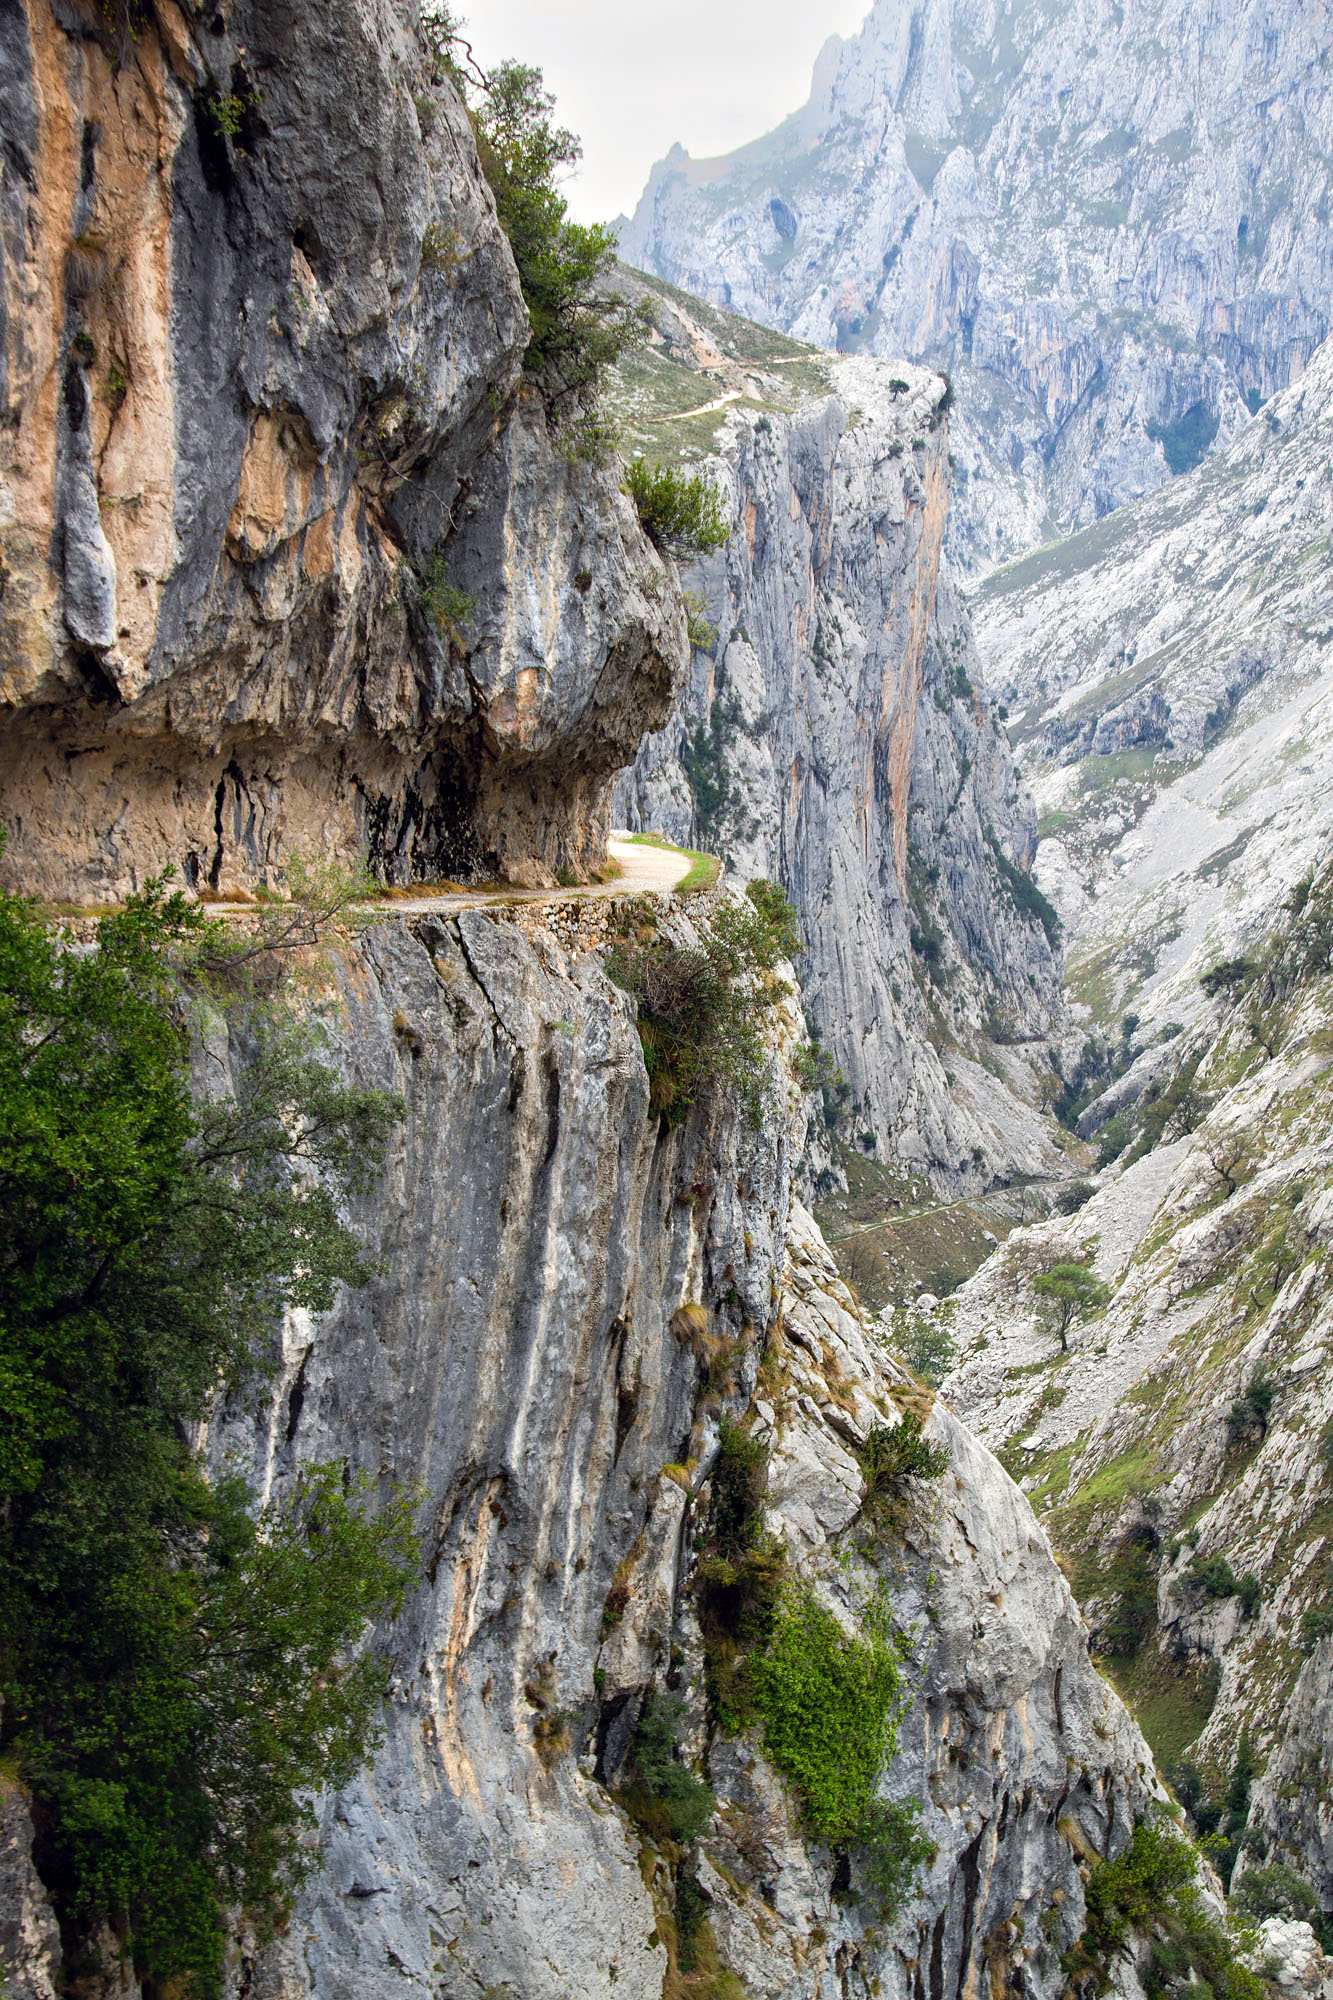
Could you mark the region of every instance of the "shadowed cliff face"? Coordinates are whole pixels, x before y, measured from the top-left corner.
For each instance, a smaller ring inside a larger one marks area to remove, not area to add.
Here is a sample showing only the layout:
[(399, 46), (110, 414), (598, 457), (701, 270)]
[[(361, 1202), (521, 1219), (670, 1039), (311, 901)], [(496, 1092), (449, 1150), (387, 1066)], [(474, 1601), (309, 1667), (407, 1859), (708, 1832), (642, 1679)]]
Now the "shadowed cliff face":
[[(682, 662), (678, 595), (609, 472), (569, 462), (552, 441), (540, 396), (515, 390), (528, 327), (517, 279), (461, 106), (424, 73), (416, 38), (388, 0), (340, 0), (309, 15), (253, 4), (195, 19), (165, 5), (120, 46), (96, 8), (55, 13), (35, 4), (6, 14), (6, 135), (17, 166), (4, 187), (6, 423), (0, 453), (0, 693), (7, 719), (0, 782), (9, 879), (47, 895), (89, 901), (121, 893), (167, 861), (202, 888), (275, 880), (292, 850), (370, 857), (396, 879), (487, 870), (538, 883), (601, 860), (608, 777), (632, 757), (645, 721), (662, 718)], [(440, 626), (422, 605), (416, 572), (429, 563), (474, 606)]]
[[(236, 1970), (237, 1990), (274, 1999), (398, 1996), (406, 1987), (474, 2000), (496, 1986), (534, 2000), (653, 2000), (663, 1990), (677, 1851), (645, 1841), (616, 1795), (645, 1691), (674, 1688), (685, 1703), (684, 1747), (707, 1767), (721, 1810), (694, 1855), (715, 1947), (751, 1996), (969, 1994), (992, 1966), (1050, 2000), (1060, 1991), (1059, 1951), (1082, 1926), (1081, 1858), (1121, 1841), (1153, 1785), (1143, 1739), (1088, 1662), (1083, 1625), (1028, 1506), (995, 1461), (940, 1407), (927, 1426), (952, 1463), (878, 1539), (853, 1532), (863, 1492), (856, 1442), (922, 1392), (875, 1342), (789, 1185), (800, 1102), (787, 1070), (797, 1022), (788, 1002), (773, 1016), (760, 1130), (718, 1099), (669, 1132), (648, 1111), (648, 1083), (627, 1002), (590, 955), (567, 957), (550, 937), (473, 913), (452, 924), (387, 923), (304, 982), (350, 1075), (403, 1093), (407, 1114), (381, 1188), (358, 1219), (385, 1254), (386, 1276), (321, 1322), (291, 1321), (269, 1397), (220, 1415), (209, 1444), (274, 1492), (311, 1458), (420, 1483), (428, 1559), (422, 1584), (390, 1636), (395, 1672), (382, 1747), (359, 1780), (320, 1808), (325, 1867), (278, 1946)], [(745, 1417), (771, 1446), (766, 1521), (836, 1614), (854, 1625), (867, 1592), (883, 1580), (909, 1647), (913, 1690), (884, 1792), (918, 1799), (938, 1856), (890, 1927), (841, 1895), (834, 1857), (802, 1834), (792, 1796), (763, 1757), (757, 1731), (730, 1737), (706, 1722), (694, 1544), (724, 1413)], [(666, 929), (685, 946), (697, 933), (676, 916)]]

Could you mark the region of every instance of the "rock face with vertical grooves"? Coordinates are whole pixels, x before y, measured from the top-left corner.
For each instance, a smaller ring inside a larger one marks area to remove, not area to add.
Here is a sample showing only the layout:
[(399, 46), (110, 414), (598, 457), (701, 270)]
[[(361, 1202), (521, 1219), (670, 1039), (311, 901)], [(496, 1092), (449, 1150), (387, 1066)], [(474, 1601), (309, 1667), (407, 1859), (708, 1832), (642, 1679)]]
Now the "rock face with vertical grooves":
[(856, 358), (825, 366), (825, 393), (793, 392), (791, 368), (816, 365), (808, 354), (741, 364), (744, 322), (645, 287), (658, 316), (657, 374), (623, 382), (622, 405), (632, 440), (669, 454), (681, 435), (682, 378), (707, 397), (715, 362), (740, 407), (717, 415), (708, 472), (721, 483), (733, 531), (724, 551), (689, 570), (686, 581), (713, 636), (695, 650), (691, 681), (674, 722), (647, 742), (616, 796), (615, 816), (720, 851), (739, 874), (779, 878), (803, 914), (805, 1004), (851, 1086), (855, 1128), (873, 1132), (881, 1157), (899, 1157), (951, 1188), (983, 1188), (994, 1175), (1050, 1172), (1057, 1160), (1033, 1103), (1050, 1036), (1062, 1026), (1059, 951), (1024, 894), (1037, 829), (993, 697), (982, 682), (967, 617), (941, 559), (950, 490), (944, 383), (923, 371)]
[[(710, 1773), (720, 1812), (692, 1854), (716, 1948), (753, 1996), (810, 1996), (853, 1978), (906, 2000), (920, 1989), (959, 1997), (1000, 1960), (1047, 2000), (1060, 1991), (1059, 1953), (1082, 1923), (1081, 1858), (1118, 1844), (1152, 1792), (1151, 1762), (1135, 1727), (1088, 1661), (1082, 1622), (1026, 1502), (991, 1456), (938, 1405), (927, 1427), (951, 1459), (945, 1478), (918, 1483), (894, 1528), (868, 1536), (855, 1524), (864, 1490), (856, 1444), (922, 1392), (875, 1342), (789, 1185), (800, 1098), (787, 1071), (796, 1028), (790, 1003), (774, 1017), (759, 1130), (721, 1098), (669, 1133), (647, 1109), (648, 1083), (627, 1003), (592, 955), (565, 957), (551, 938), (479, 915), (387, 924), (329, 963), (315, 1001), (349, 1076), (403, 1093), (407, 1113), (381, 1189), (357, 1219), (385, 1256), (386, 1275), (319, 1324), (290, 1323), (268, 1401), (219, 1418), (210, 1445), (274, 1492), (308, 1459), (422, 1485), (428, 1574), (391, 1635), (395, 1672), (384, 1742), (364, 1776), (320, 1809), (326, 1872), (303, 1897), (287, 1938), (236, 1976), (264, 1996), (521, 1993), (657, 2000), (667, 1968), (674, 1863), (633, 1825), (619, 1796), (638, 1713), (649, 1688), (678, 1690), (686, 1705), (685, 1747)], [(795, 1805), (752, 1731), (733, 1738), (706, 1727), (693, 1548), (725, 1411), (770, 1441), (767, 1521), (829, 1605), (853, 1626), (869, 1589), (883, 1580), (909, 1645), (911, 1694), (885, 1793), (918, 1799), (938, 1856), (887, 1931), (835, 1892), (836, 1859), (802, 1834)], [(687, 945), (695, 932), (674, 916), (664, 932)]]
[(621, 244), (627, 260), (731, 309), (819, 344), (948, 367), (960, 391), (954, 444), (962, 475), (950, 546), (965, 565), (983, 569), (1094, 520), (1194, 463), (1243, 424), (1248, 411), (1296, 378), (1330, 325), (1333, 83), (1324, 10), (1255, 0), (1028, 0), (878, 0), (859, 35), (824, 46), (808, 103), (769, 135), (721, 159), (693, 161), (678, 148), (657, 165)]
[[(116, 896), (168, 862), (202, 889), (273, 884), (294, 851), (371, 859), (397, 880), (488, 871), (540, 885), (604, 858), (606, 784), (665, 710), (684, 659), (678, 596), (610, 471), (567, 461), (538, 393), (517, 387), (528, 317), (464, 112), (447, 83), (433, 81), (412, 26), (390, 0), (343, 0), (298, 14), (257, 1), (196, 18), (168, 1), (120, 51), (105, 18), (33, 5), (5, 15), (5, 125), (14, 165), (3, 192), (5, 421), (0, 449), (0, 696), (5, 722), (0, 774), (8, 880), (53, 898), (93, 902)], [(453, 590), (448, 600), (422, 593), (421, 575)]]
[[(905, 2000), (965, 2000), (989, 1977), (1055, 2000), (1091, 1860), (1119, 1845), (1154, 1789), (1144, 1742), (1088, 1661), (1083, 1625), (1028, 1506), (996, 1463), (879, 1348), (790, 1189), (805, 1106), (794, 994), (770, 994), (758, 1123), (722, 1092), (673, 1127), (655, 1112), (632, 1006), (595, 952), (563, 948), (528, 904), (504, 921), (480, 912), (389, 921), (306, 958), (295, 986), (346, 1079), (400, 1094), (405, 1111), (380, 1185), (351, 1219), (384, 1261), (368, 1288), (273, 1331), (272, 1378), (221, 1402), (204, 1445), (266, 1498), (321, 1461), (419, 1489), (424, 1572), (392, 1631), (383, 1742), (352, 1786), (319, 1802), (320, 1869), (279, 1942), (257, 1955), (241, 1929), (228, 1975), (234, 2000), (486, 2000), (656, 2000), (671, 1969), (680, 1854), (647, 1838), (619, 1796), (645, 1697), (666, 1686), (686, 1705), (685, 1754), (711, 1777), (720, 1810), (693, 1856), (714, 1952), (757, 2000), (879, 1990)], [(6, 398), (0, 660), (7, 881), (61, 900), (105, 902), (173, 861), (197, 889), (235, 890), (277, 879), (295, 851), (369, 857), (398, 879), (495, 869), (540, 885), (601, 860), (611, 777), (667, 719), (686, 661), (685, 607), (609, 467), (568, 462), (537, 389), (520, 379), (526, 316), (462, 110), (389, 0), (185, 14), (168, 1), (121, 47), (101, 15), (33, 5), (3, 13)], [(724, 655), (752, 730), (778, 749), (756, 776), (749, 860), (801, 857), (818, 1005), (857, 1005), (863, 1099), (949, 1174), (980, 1172), (968, 1140), (1041, 1150), (1009, 1089), (962, 1046), (989, 1004), (1048, 1019), (1058, 967), (1018, 889), (1031, 823), (939, 565), (947, 491), (940, 382), (913, 372), (900, 389), (870, 373), (861, 425), (840, 387), (729, 460), (743, 534), (708, 590), (755, 621)], [(767, 1516), (799, 1575), (850, 1628), (883, 1583), (911, 1656), (911, 1694), (885, 1791), (918, 1800), (937, 1855), (887, 1930), (842, 1897), (845, 1867), (811, 1840), (756, 1731), (726, 1738), (707, 1721), (693, 1570), (724, 1415), (768, 1442)], [(61, 1973), (22, 1796), (11, 1792), (2, 1825), (7, 1988), (45, 2000)], [(916, 1407), (951, 1465), (875, 1536), (861, 1517), (860, 1444)], [(699, 948), (717, 902), (662, 908), (623, 903), (625, 935)], [(222, 1015), (204, 1022), (215, 1079), (248, 1060), (244, 1028)], [(785, 660), (790, 692), (759, 731), (760, 688)], [(968, 1066), (971, 1111), (953, 1106), (947, 1068)], [(106, 1991), (134, 1989), (108, 1936)]]

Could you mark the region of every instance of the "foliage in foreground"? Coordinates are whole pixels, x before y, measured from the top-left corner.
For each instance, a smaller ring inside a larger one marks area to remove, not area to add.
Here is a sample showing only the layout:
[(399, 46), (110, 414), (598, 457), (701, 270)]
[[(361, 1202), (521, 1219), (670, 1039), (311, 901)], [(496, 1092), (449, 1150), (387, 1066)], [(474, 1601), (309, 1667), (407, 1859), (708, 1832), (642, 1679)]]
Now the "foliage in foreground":
[(1151, 1937), (1149, 1961), (1139, 1974), (1150, 2000), (1199, 1989), (1194, 1982), (1201, 1980), (1216, 2000), (1264, 2000), (1264, 1983), (1238, 1961), (1231, 1938), (1206, 1910), (1197, 1885), (1197, 1859), (1188, 1842), (1160, 1819), (1140, 1821), (1120, 1855), (1095, 1867), (1087, 1884), (1085, 1930), (1065, 1958), (1065, 1970), (1077, 1981), (1088, 1979), (1098, 1993), (1110, 1985), (1112, 1956), (1126, 1948), (1134, 1935)]
[(608, 976), (638, 999), (638, 1028), (650, 1082), (650, 1109), (677, 1124), (706, 1089), (713, 1085), (735, 1088), (753, 1124), (760, 1124), (764, 1013), (784, 989), (773, 975), (779, 961), (801, 948), (795, 912), (777, 885), (762, 880), (750, 884), (745, 900), (725, 903), (711, 919), (704, 942), (699, 948), (683, 948), (659, 940), (649, 944), (617, 944), (606, 954)]
[[(278, 1922), (305, 1867), (306, 1788), (346, 1777), (365, 1752), (385, 1669), (349, 1650), (398, 1603), (415, 1558), (404, 1501), (372, 1512), (367, 1492), (326, 1468), (311, 1468), (288, 1501), (252, 1514), (239, 1481), (207, 1482), (184, 1441), (223, 1388), (253, 1373), (258, 1342), (287, 1304), (326, 1310), (339, 1282), (361, 1283), (369, 1269), (339, 1215), (339, 1199), (373, 1175), (394, 1110), (382, 1096), (343, 1088), (296, 1031), (246, 998), (253, 1058), (234, 1096), (199, 1105), (189, 1093), (190, 1031), (179, 978), (191, 960), (248, 980), (264, 959), (156, 884), (103, 921), (91, 949), (62, 946), (23, 899), (0, 895), (0, 1182), (6, 1225), (0, 1256), (0, 1680), (4, 1699), (2, 1744), (33, 1793), (38, 1859), (70, 1943), (110, 1923), (142, 1972), (197, 1993), (217, 1986), (227, 1905), (243, 1906), (261, 1932)], [(291, 914), (260, 924), (269, 957)]]
[(615, 266), (615, 238), (608, 225), (581, 225), (571, 219), (556, 176), (579, 161), (582, 149), (574, 133), (553, 123), (554, 100), (545, 90), (541, 70), (512, 60), (493, 71), (471, 110), (482, 165), (495, 196), (498, 215), (511, 244), (530, 318), (530, 339), (523, 361), (557, 403), (568, 405), (597, 391), (605, 372), (643, 332), (641, 315), (631, 303), (606, 289), (605, 281)]

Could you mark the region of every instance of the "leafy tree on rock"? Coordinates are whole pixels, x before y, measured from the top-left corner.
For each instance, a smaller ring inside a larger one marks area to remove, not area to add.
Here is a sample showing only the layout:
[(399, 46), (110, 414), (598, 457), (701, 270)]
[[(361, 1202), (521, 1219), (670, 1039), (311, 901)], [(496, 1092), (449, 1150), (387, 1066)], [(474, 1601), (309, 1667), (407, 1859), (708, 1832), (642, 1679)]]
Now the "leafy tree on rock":
[(242, 1908), (260, 1936), (282, 1921), (293, 1889), (316, 1859), (302, 1838), (313, 1821), (306, 1793), (347, 1779), (368, 1748), (387, 1667), (360, 1647), (370, 1625), (393, 1614), (417, 1561), (406, 1496), (381, 1502), (340, 1467), (309, 1467), (284, 1499), (256, 1511), (240, 1479), (208, 1480), (188, 1443), (224, 1388), (253, 1380), (276, 1317), (288, 1305), (326, 1311), (339, 1285), (363, 1283), (371, 1268), (340, 1216), (340, 1202), (374, 1177), (397, 1108), (380, 1094), (346, 1087), (320, 1059), (316, 1043), (245, 987), (237, 1033), (250, 1055), (233, 1088), (203, 1104), (191, 1093), (190, 967), (208, 960), (252, 973), (251, 953), (158, 883), (103, 920), (88, 947), (55, 936), (27, 900), (0, 894), (0, 1694), (0, 1743), (32, 1793), (38, 1861), (73, 1953), (109, 1924), (141, 1974), (189, 1995), (216, 1991), (230, 1908)]
[(1042, 1302), (1044, 1316), (1052, 1330), (1058, 1335), (1062, 1352), (1068, 1352), (1068, 1333), (1072, 1324), (1103, 1306), (1110, 1297), (1110, 1289), (1097, 1278), (1089, 1264), (1065, 1261), (1033, 1280), (1033, 1288)]

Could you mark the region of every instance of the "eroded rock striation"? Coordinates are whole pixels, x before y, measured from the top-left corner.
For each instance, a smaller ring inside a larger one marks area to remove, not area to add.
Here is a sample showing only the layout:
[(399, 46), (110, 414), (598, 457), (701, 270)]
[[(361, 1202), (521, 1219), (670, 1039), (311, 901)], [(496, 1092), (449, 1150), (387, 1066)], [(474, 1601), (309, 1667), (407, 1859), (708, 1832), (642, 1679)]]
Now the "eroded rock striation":
[(0, 694), (5, 722), (0, 780), (8, 880), (53, 898), (91, 903), (120, 894), (166, 863), (214, 892), (277, 882), (293, 852), (370, 859), (397, 880), (488, 871), (539, 884), (598, 865), (604, 852), (606, 782), (665, 712), (684, 657), (678, 596), (611, 472), (572, 462), (554, 440), (541, 395), (518, 384), (528, 316), (461, 104), (425, 62), (412, 22), (387, 0), (347, 0), (298, 16), (259, 4), (197, 15), (167, 1), (123, 38), (97, 9), (11, 9), (6, 21), (5, 438), (0, 450)]
[(657, 165), (621, 244), (627, 260), (723, 305), (817, 343), (948, 367), (960, 390), (954, 449), (965, 472), (950, 542), (962, 563), (982, 570), (1150, 491), (1227, 439), (1257, 405), (1297, 377), (1329, 327), (1328, 164), (1333, 118), (1325, 23), (1318, 11), (1246, 0), (1136, 0), (1012, 7), (995, 0), (880, 0), (855, 38), (829, 40), (816, 63), (810, 100), (772, 133), (723, 158), (694, 161), (678, 147)]
[[(1018, 778), (996, 702), (982, 680), (966, 614), (940, 556), (950, 501), (945, 384), (921, 370), (856, 358), (828, 363), (796, 348), (746, 362), (745, 324), (680, 297), (648, 290), (658, 315), (657, 374), (627, 374), (619, 393), (632, 438), (667, 454), (682, 448), (684, 383), (715, 404), (709, 473), (722, 484), (733, 531), (724, 551), (687, 571), (698, 637), (688, 691), (667, 729), (649, 738), (616, 795), (615, 816), (722, 852), (740, 875), (778, 878), (803, 914), (802, 988), (811, 1017), (851, 1086), (850, 1121), (880, 1148), (956, 1188), (1057, 1165), (1043, 1121), (1033, 1107), (1050, 1037), (1064, 1025), (1056, 928), (1024, 895), (1037, 832), (1032, 806)], [(819, 369), (803, 390), (793, 390), (793, 370)]]
[[(920, 1403), (921, 1390), (874, 1340), (791, 1189), (792, 1137), (802, 1120), (787, 1062), (798, 1030), (791, 1006), (776, 1022), (760, 1129), (719, 1099), (670, 1132), (648, 1110), (648, 1083), (628, 1003), (591, 954), (564, 954), (548, 934), (476, 915), (386, 924), (329, 962), (316, 1002), (350, 1075), (403, 1093), (407, 1113), (382, 1188), (359, 1219), (384, 1251), (387, 1275), (318, 1324), (290, 1323), (269, 1399), (219, 1418), (210, 1447), (273, 1492), (308, 1458), (422, 1484), (428, 1574), (391, 1637), (396, 1669), (384, 1743), (361, 1780), (321, 1809), (325, 1874), (302, 1899), (287, 1939), (237, 1975), (249, 1992), (273, 1996), (521, 1993), (654, 1996), (675, 1957), (672, 1876), (692, 1865), (719, 1960), (756, 1997), (859, 1991), (963, 1993), (1001, 1962), (1038, 1994), (1060, 1991), (1059, 1953), (1082, 1925), (1082, 1861), (1120, 1843), (1156, 1786), (1143, 1738), (1088, 1660), (1082, 1621), (1028, 1505), (998, 1465), (940, 1405), (926, 1428), (949, 1454), (949, 1473), (921, 1488), (891, 1533), (864, 1533), (858, 1440)], [(918, 1800), (938, 1855), (888, 1930), (839, 1890), (835, 1857), (810, 1840), (754, 1729), (729, 1737), (706, 1720), (695, 1548), (724, 1416), (745, 1420), (770, 1449), (765, 1521), (837, 1616), (853, 1626), (868, 1589), (884, 1582), (909, 1647), (912, 1691), (886, 1793)], [(719, 1811), (688, 1855), (647, 1838), (625, 1809), (626, 1763), (646, 1694), (675, 1689), (688, 1712), (684, 1746), (710, 1774)], [(688, 945), (694, 931), (676, 915), (662, 931)]]

